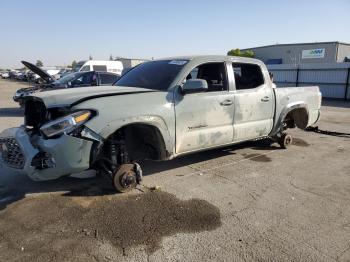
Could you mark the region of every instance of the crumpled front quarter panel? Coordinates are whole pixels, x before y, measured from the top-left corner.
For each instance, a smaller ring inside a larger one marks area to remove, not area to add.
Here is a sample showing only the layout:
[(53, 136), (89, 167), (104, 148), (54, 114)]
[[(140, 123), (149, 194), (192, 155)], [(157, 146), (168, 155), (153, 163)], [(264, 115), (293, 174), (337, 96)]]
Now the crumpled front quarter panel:
[[(1, 137), (8, 137), (15, 138), (24, 156), (25, 162), (22, 169), (15, 169), (8, 166), (0, 160), (1, 168), (8, 172), (28, 175), (32, 180), (39, 181), (58, 179), (59, 177), (83, 171), (89, 168), (90, 153), (92, 145), (92, 141), (85, 140), (67, 135), (63, 135), (55, 139), (43, 139), (43, 137), (39, 136), (32, 143), (30, 137), (23, 127), (18, 128), (13, 128), (5, 130), (0, 134)], [(43, 169), (38, 169), (31, 165), (33, 159), (40, 151), (48, 153), (54, 164), (52, 167)]]
[(53, 158), (55, 162), (55, 167), (42, 170), (38, 170), (33, 176), (37, 176), (40, 180), (49, 180), (57, 178), (62, 176), (80, 172), (85, 170), (89, 168), (90, 155), (90, 151), (92, 146), (92, 141), (85, 140), (71, 136), (67, 135), (63, 135), (57, 139), (49, 139), (47, 140), (41, 139), (38, 141), (38, 145), (41, 150), (45, 152), (49, 152)]
[(120, 128), (131, 123), (140, 123), (152, 125), (158, 128), (163, 137), (168, 152), (173, 152), (175, 135), (175, 121), (173, 99), (173, 92), (148, 92), (150, 93), (145, 93), (111, 96), (101, 97), (85, 101), (75, 106), (73, 109), (91, 109), (96, 111), (97, 115), (86, 123), (85, 125), (103, 138), (106, 138)]

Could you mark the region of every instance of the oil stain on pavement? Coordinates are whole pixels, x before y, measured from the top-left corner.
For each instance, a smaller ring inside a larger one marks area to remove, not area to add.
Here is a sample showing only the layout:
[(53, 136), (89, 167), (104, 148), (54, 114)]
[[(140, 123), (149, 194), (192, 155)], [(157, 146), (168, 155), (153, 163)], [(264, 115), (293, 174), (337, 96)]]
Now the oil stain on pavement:
[(292, 145), (303, 147), (307, 147), (311, 145), (310, 144), (303, 140), (299, 138), (293, 138), (292, 143)]
[(7, 251), (5, 255), (18, 257), (18, 250), (23, 247), (22, 252), (25, 257), (44, 261), (53, 257), (65, 260), (71, 254), (86, 249), (86, 241), (96, 245), (96, 240), (103, 242), (109, 242), (125, 255), (130, 247), (144, 245), (150, 254), (159, 248), (163, 237), (169, 236), (179, 233), (188, 233), (213, 230), (221, 226), (221, 219), (219, 209), (206, 201), (198, 199), (194, 199), (183, 201), (168, 193), (159, 191), (133, 195), (112, 195), (99, 197), (83, 196), (69, 196), (54, 194), (48, 194), (25, 198), (10, 205), (0, 212), (0, 242), (4, 244), (0, 245), (0, 252), (5, 247)]
[(271, 158), (268, 157), (268, 156), (261, 154), (243, 154), (243, 156), (246, 160), (247, 159), (258, 162), (271, 162)]

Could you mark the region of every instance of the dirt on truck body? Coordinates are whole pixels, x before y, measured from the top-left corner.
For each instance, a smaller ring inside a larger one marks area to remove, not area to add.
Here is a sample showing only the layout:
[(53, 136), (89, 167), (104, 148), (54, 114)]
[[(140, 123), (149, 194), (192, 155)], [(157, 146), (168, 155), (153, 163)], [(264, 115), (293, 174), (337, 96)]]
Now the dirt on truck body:
[[(219, 56), (200, 56), (163, 59), (146, 62), (132, 69), (116, 82), (115, 86), (80, 88), (43, 92), (26, 98), (24, 126), (4, 131), (1, 135), (1, 166), (11, 172), (25, 173), (34, 180), (49, 180), (89, 170), (106, 175), (111, 178), (116, 189), (122, 193), (134, 188), (142, 179), (142, 169), (138, 162), (145, 159), (160, 160), (168, 160), (182, 155), (262, 138), (271, 138), (285, 148), (292, 143), (292, 137), (285, 133), (285, 129), (297, 127), (304, 129), (318, 121), (320, 113), (321, 95), (318, 87), (274, 88), (265, 65), (259, 60), (239, 57)], [(21, 152), (21, 157), (6, 158), (14, 152)]]

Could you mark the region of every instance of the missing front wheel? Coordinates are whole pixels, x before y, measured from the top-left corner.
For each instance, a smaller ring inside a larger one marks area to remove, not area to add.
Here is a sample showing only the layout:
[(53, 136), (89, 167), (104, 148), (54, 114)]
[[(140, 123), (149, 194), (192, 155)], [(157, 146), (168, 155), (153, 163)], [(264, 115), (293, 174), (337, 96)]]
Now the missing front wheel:
[(129, 164), (123, 164), (118, 167), (115, 171), (112, 176), (112, 180), (114, 188), (119, 192), (122, 193), (128, 192), (135, 188), (138, 183), (142, 180), (142, 171), (140, 166), (136, 163), (133, 163)]

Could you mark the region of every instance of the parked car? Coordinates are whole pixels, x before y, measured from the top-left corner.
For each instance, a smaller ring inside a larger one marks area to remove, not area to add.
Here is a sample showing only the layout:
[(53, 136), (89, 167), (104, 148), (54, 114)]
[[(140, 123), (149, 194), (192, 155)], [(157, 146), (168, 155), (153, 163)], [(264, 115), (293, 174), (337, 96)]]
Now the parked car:
[(93, 71), (85, 72), (79, 72), (71, 73), (62, 77), (57, 80), (52, 76), (45, 71), (34, 65), (25, 61), (21, 62), (34, 73), (40, 76), (42, 80), (43, 84), (37, 85), (32, 87), (24, 88), (17, 90), (13, 97), (14, 101), (19, 103), (21, 107), (24, 106), (24, 98), (27, 96), (37, 92), (47, 91), (59, 89), (71, 88), (92, 86), (111, 85), (119, 79), (118, 75), (106, 72), (97, 72)]
[[(60, 78), (60, 73), (59, 75), (60, 69), (54, 69), (40, 68), (38, 67), (40, 70), (44, 72), (48, 75), (53, 79), (55, 80), (59, 78)], [(44, 83), (42, 78), (39, 74), (35, 73), (33, 75), (32, 73), (30, 79), (32, 82), (39, 83)]]
[(27, 72), (25, 71), (21, 71), (16, 75), (15, 79), (16, 77), (16, 80), (23, 81), (27, 81)]
[(59, 69), (61, 70), (57, 73), (56, 78), (58, 79), (73, 72), (72, 70), (68, 68), (63, 68), (65, 69)]
[(263, 62), (250, 58), (223, 56), (194, 56), (196, 57), (173, 58), (149, 61), (139, 65), (128, 72), (116, 82), (115, 86), (80, 88), (76, 88), (37, 93), (26, 97), (25, 110), (25, 121), (23, 126), (6, 130), (0, 135), (0, 163), (8, 170), (26, 174), (34, 180), (48, 180), (87, 170), (95, 170), (110, 177), (117, 191), (124, 192), (134, 188), (142, 176), (141, 166), (136, 162), (143, 159), (166, 160), (186, 154), (263, 138), (271, 138), (285, 148), (292, 143), (292, 137), (286, 133), (286, 129), (296, 127), (304, 129), (318, 121), (320, 115), (321, 95), (318, 86), (282, 88), (273, 88), (267, 69)]
[(1, 75), (2, 78), (5, 79), (9, 78), (10, 76), (8, 71), (4, 71), (6, 72), (2, 72)]
[(119, 77), (122, 73), (123, 69), (123, 65), (121, 61), (107, 61), (93, 60), (89, 60), (87, 61), (80, 61), (75, 68), (75, 71), (82, 71), (80, 72), (88, 71), (107, 72), (113, 73), (119, 75)]
[(17, 77), (22, 73), (18, 70), (11, 70), (9, 73), (9, 78), (12, 79), (17, 79)]

